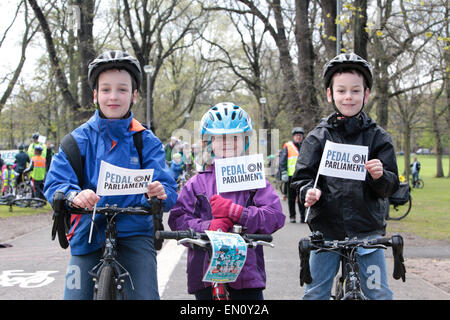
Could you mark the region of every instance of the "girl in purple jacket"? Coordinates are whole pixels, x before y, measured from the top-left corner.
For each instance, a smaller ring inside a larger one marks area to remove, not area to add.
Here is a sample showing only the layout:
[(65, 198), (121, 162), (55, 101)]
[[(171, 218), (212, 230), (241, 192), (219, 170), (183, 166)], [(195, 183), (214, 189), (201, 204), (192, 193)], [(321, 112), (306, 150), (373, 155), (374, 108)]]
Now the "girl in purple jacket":
[[(285, 218), (279, 198), (267, 180), (265, 188), (217, 194), (214, 162), (215, 158), (235, 157), (244, 155), (249, 146), (249, 135), (253, 129), (253, 124), (248, 114), (240, 107), (231, 103), (220, 103), (212, 107), (201, 119), (201, 136), (211, 160), (205, 165), (205, 169), (189, 180), (182, 190), (175, 205), (171, 210), (168, 223), (172, 230), (181, 230), (192, 229), (197, 232), (203, 232), (207, 230), (220, 230), (226, 232), (230, 230), (235, 223), (246, 227), (246, 233), (270, 234), (281, 228), (284, 224)], [(263, 250), (259, 245), (256, 249), (248, 249), (246, 262), (236, 281), (228, 284), (228, 291), (231, 299), (263, 300), (262, 291), (265, 287), (266, 279)], [(188, 248), (187, 272), (188, 276), (188, 293), (195, 294), (196, 300), (212, 299), (211, 283), (201, 281), (209, 265), (209, 258), (207, 252)]]

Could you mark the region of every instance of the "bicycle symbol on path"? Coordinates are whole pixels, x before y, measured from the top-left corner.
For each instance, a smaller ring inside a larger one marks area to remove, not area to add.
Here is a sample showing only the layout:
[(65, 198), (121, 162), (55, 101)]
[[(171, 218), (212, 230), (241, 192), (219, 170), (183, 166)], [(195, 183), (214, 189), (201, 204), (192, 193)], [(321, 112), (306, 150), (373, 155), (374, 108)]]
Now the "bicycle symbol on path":
[(4, 270), (0, 275), (0, 287), (11, 287), (17, 285), (21, 288), (37, 288), (45, 286), (53, 282), (55, 278), (50, 276), (50, 274), (56, 273), (59, 271), (37, 271), (33, 273), (27, 273), (22, 270)]

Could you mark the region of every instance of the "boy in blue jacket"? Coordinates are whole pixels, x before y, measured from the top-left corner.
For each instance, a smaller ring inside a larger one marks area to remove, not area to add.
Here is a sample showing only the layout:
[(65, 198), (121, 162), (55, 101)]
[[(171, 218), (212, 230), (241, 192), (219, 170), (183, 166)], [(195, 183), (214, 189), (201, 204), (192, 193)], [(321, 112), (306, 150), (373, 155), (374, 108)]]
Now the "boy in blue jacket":
[[(100, 55), (89, 64), (88, 80), (93, 90), (94, 102), (97, 108), (94, 115), (85, 123), (72, 132), (84, 161), (84, 184), (80, 186), (76, 174), (72, 168), (64, 151), (60, 148), (59, 153), (54, 155), (46, 180), (44, 190), (47, 200), (52, 203), (56, 191), (63, 191), (73, 206), (92, 210), (95, 205), (102, 206), (115, 204), (119, 207), (128, 207), (149, 206), (147, 199), (154, 196), (161, 200), (167, 212), (176, 202), (176, 184), (166, 165), (163, 145), (153, 132), (144, 128), (133, 116), (131, 109), (136, 100), (142, 77), (141, 68), (138, 61), (127, 53), (120, 51), (107, 51)], [(130, 299), (159, 299), (156, 265), (156, 253), (153, 240), (153, 222), (151, 216), (131, 215), (119, 215), (116, 219), (118, 235), (119, 262), (130, 274), (133, 280), (134, 291), (128, 278), (125, 283), (125, 296)], [(105, 227), (105, 216), (96, 215), (95, 224), (100, 232), (93, 232), (91, 243), (88, 243), (91, 219), (91, 215), (71, 215), (71, 227), (68, 237), (71, 248), (71, 259), (66, 278), (64, 299), (92, 299), (94, 282), (88, 272), (100, 261)], [(96, 190), (101, 160), (117, 166), (132, 169), (154, 169), (153, 181), (149, 186), (146, 194), (97, 197)], [(142, 130), (142, 168), (139, 160), (139, 156), (133, 141), (133, 135)]]

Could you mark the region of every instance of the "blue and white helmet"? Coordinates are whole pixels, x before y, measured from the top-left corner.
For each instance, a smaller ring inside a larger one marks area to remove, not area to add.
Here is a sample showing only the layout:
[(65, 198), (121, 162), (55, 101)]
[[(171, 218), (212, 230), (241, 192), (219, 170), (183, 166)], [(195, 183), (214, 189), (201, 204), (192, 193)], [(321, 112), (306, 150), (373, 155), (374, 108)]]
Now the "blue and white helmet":
[(217, 104), (208, 110), (203, 116), (201, 120), (201, 134), (202, 140), (205, 135), (217, 135), (241, 133), (251, 133), (253, 129), (253, 123), (248, 113), (239, 106), (229, 102), (223, 102)]

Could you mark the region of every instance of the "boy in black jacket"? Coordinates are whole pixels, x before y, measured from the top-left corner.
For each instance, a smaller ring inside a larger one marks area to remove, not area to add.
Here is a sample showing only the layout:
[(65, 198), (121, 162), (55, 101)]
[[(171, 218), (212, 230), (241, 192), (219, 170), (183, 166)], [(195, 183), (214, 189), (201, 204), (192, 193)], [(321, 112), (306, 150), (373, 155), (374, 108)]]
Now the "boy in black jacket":
[[(341, 240), (346, 237), (371, 238), (384, 235), (386, 225), (385, 218), (389, 205), (387, 198), (398, 189), (398, 173), (394, 148), (389, 134), (362, 111), (368, 100), (372, 83), (372, 69), (369, 63), (355, 54), (340, 54), (325, 65), (323, 74), (327, 91), (327, 99), (333, 106), (336, 112), (325, 119), (309, 134), (303, 143), (294, 173), (292, 187), (296, 189), (306, 208), (311, 207), (307, 221), (312, 231), (321, 231), (326, 239)], [(321, 175), (318, 180), (317, 188), (313, 188), (326, 140), (338, 143), (368, 146), (368, 161), (364, 164), (367, 172), (365, 181), (353, 180)], [(360, 272), (363, 292), (370, 299), (392, 299), (392, 291), (388, 288), (384, 251), (380, 249), (359, 249)], [(329, 299), (334, 278), (339, 268), (339, 256), (332, 252), (316, 253), (312, 251), (310, 261), (312, 283), (306, 286), (304, 299)]]

